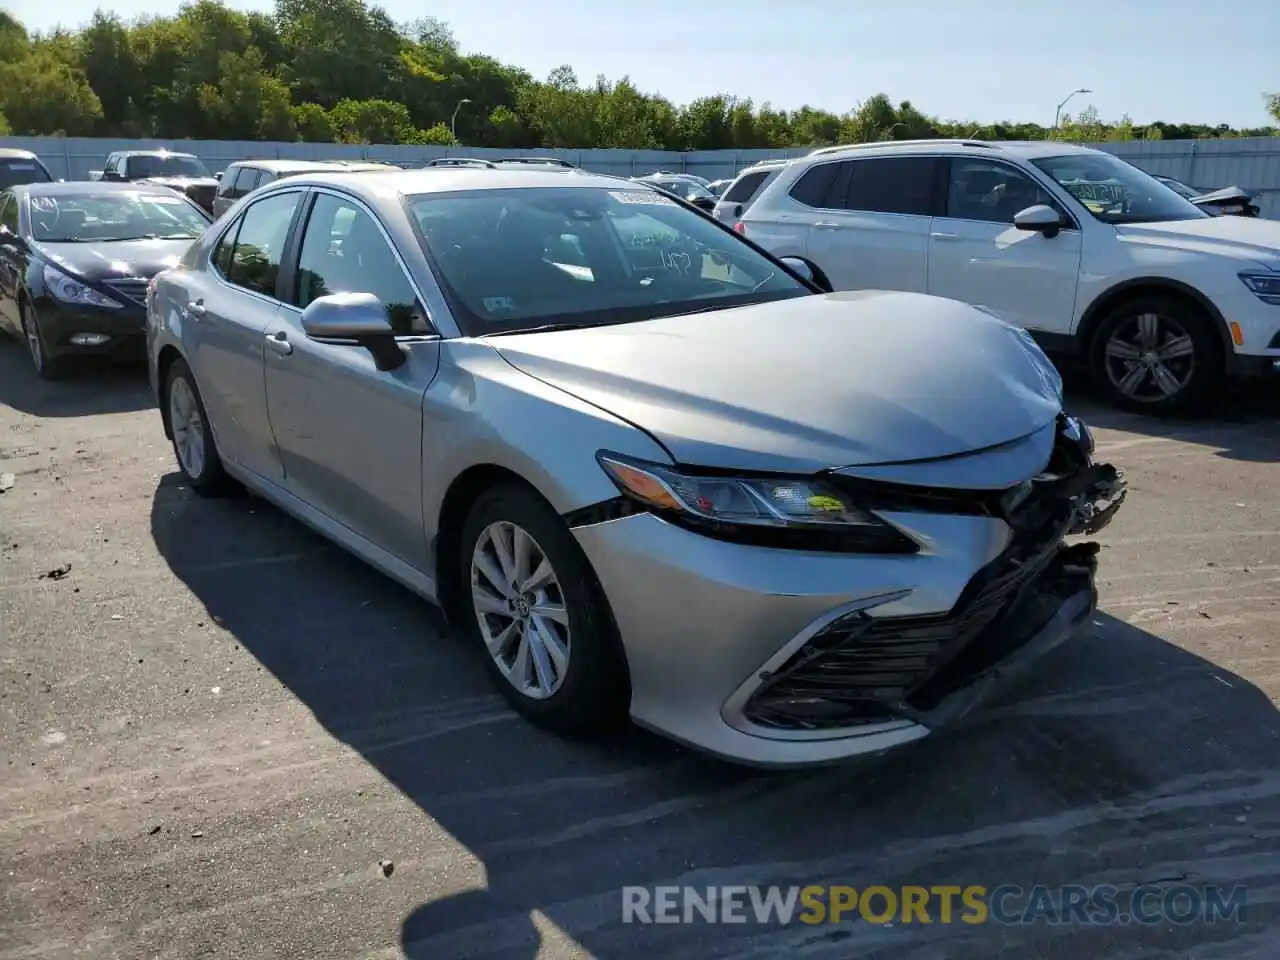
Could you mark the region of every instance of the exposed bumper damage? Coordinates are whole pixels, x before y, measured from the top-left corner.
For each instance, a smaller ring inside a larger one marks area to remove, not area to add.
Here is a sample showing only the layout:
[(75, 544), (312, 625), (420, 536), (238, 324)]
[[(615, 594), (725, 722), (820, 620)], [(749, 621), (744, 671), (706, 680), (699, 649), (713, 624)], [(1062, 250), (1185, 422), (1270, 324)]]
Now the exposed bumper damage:
[(1097, 542), (1066, 543), (1067, 536), (1096, 534), (1111, 522), (1127, 495), (1126, 477), (1112, 465), (1092, 463), (1092, 440), (1084, 427), (1064, 417), (1053, 456), (1045, 473), (1010, 490), (997, 492), (978, 507), (973, 493), (930, 491), (942, 511), (949, 497), (963, 497), (964, 510), (984, 509), (1006, 521), (1014, 532), (1008, 548), (972, 579), (950, 612), (940, 615), (876, 617), (873, 610), (853, 613), (826, 625), (776, 670), (764, 674), (742, 712), (751, 725), (784, 734), (855, 735), (857, 728), (903, 719), (933, 729), (958, 720), (1045, 653), (1073, 636), (1090, 619), (1097, 607), (1096, 576)]

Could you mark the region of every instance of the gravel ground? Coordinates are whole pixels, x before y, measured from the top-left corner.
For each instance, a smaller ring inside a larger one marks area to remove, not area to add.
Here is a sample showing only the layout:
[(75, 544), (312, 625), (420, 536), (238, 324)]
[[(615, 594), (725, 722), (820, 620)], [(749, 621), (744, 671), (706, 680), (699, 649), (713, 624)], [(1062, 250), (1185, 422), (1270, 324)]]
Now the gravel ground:
[[(1280, 499), (1280, 406), (1267, 393), (1225, 404), (1222, 418), (1158, 424), (1075, 401), (1096, 426), (1103, 454), (1130, 472), (1131, 500), (1102, 539), (1102, 609), (1089, 636), (1058, 651), (1005, 699), (961, 728), (875, 764), (783, 776), (732, 769), (637, 732), (607, 747), (563, 743), (516, 719), (490, 689), (477, 658), (446, 633), (430, 607), (258, 500), (201, 501), (180, 483), (139, 370), (93, 371), (67, 384), (38, 384), (18, 344), (0, 341), (0, 471), (15, 475), (0, 512), (0, 958), (423, 958), (502, 957), (833, 958), (1274, 957), (1280, 934)], [(1116, 884), (1246, 885), (1248, 907), (1240, 922), (1128, 925), (628, 925), (620, 923), (623, 885), (694, 884)]]

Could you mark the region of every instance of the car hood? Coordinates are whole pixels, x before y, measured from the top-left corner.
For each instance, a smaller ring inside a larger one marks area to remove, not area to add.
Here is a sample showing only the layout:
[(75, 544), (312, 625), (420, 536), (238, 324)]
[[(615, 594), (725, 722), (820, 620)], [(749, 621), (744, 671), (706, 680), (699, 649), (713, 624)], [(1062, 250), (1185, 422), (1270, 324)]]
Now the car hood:
[(86, 280), (97, 281), (121, 278), (136, 278), (149, 279), (162, 270), (175, 266), (180, 258), (196, 240), (192, 239), (171, 240), (167, 239), (104, 242), (38, 243), (38, 249), (43, 257), (61, 268)]
[(1273, 264), (1280, 263), (1280, 221), (1237, 217), (1209, 217), (1179, 221), (1118, 225), (1115, 230), (1123, 241), (1165, 246), (1222, 256)]
[(981, 310), (950, 300), (910, 293), (859, 291), (805, 297), (631, 324), (494, 337), (488, 342), (514, 367), (638, 426), (663, 444), (677, 462), (730, 469), (810, 472), (832, 467), (898, 463), (945, 457), (999, 445), (1031, 434), (1053, 420), (1060, 409), (1060, 381), (1051, 364), (1025, 334)]

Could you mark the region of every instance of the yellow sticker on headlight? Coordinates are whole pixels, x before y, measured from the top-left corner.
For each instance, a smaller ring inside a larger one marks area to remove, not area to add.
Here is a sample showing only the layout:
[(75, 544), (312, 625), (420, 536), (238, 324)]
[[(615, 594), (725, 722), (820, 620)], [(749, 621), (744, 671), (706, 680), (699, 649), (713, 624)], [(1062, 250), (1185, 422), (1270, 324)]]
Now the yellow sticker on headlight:
[(838, 499), (832, 496), (819, 494), (808, 498), (807, 503), (810, 507), (816, 511), (823, 512), (843, 512), (844, 508), (844, 504)]

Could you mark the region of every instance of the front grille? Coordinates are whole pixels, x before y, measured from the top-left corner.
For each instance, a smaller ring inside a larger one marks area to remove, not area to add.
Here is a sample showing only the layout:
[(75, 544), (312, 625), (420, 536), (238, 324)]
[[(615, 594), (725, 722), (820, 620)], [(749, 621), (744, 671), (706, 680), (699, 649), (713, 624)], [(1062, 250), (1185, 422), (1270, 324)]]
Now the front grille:
[(103, 285), (112, 292), (117, 294), (128, 302), (145, 308), (146, 302), (146, 294), (149, 281), (145, 279), (131, 278), (105, 281)]
[(1069, 505), (1048, 493), (1033, 492), (1006, 517), (1015, 533), (1007, 550), (972, 579), (950, 612), (938, 615), (878, 619), (857, 612), (832, 623), (813, 637), (778, 670), (766, 677), (743, 711), (753, 723), (781, 729), (816, 729), (853, 726), (917, 714), (922, 707), (912, 703), (913, 694), (986, 631), (1002, 628), (1004, 616), (1046, 571), (1056, 557), (1061, 539), (1073, 515)]

